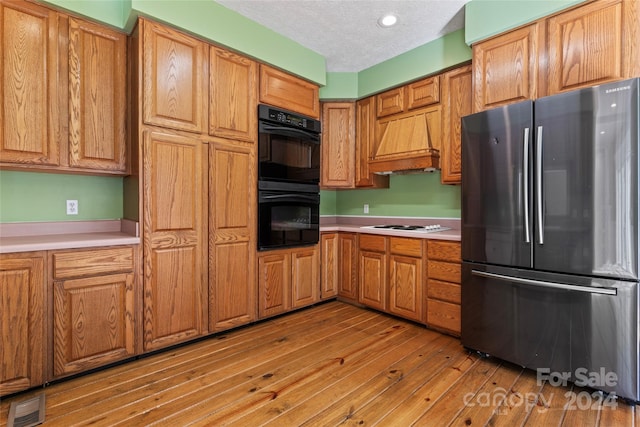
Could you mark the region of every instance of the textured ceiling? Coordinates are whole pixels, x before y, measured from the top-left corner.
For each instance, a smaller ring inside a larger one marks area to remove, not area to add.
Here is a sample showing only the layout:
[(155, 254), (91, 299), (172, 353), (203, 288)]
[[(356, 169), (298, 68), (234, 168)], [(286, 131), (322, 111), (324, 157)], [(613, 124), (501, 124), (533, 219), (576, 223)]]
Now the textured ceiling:
[[(464, 4), (470, 0), (215, 0), (220, 4), (326, 57), (327, 72), (358, 72), (464, 27)], [(386, 13), (394, 13), (398, 18), (398, 23), (392, 28), (381, 28), (377, 23), (378, 19)]]

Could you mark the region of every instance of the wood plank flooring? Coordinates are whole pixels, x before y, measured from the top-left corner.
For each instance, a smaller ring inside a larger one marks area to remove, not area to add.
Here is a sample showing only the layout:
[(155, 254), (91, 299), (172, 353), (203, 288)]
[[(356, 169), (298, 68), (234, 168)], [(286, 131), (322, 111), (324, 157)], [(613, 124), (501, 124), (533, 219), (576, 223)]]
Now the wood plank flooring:
[[(148, 425), (195, 426), (229, 425), (238, 426), (367, 426), (445, 426), (449, 425), (534, 426), (639, 426), (640, 412), (623, 402), (607, 402), (589, 390), (538, 385), (535, 373), (513, 365), (479, 357), (464, 350), (459, 340), (402, 320), (340, 302), (334, 301), (174, 349), (46, 387), (46, 425), (144, 426)], [(43, 390), (39, 389), (3, 399), (0, 405), (0, 427), (5, 427), (11, 401), (22, 400)]]

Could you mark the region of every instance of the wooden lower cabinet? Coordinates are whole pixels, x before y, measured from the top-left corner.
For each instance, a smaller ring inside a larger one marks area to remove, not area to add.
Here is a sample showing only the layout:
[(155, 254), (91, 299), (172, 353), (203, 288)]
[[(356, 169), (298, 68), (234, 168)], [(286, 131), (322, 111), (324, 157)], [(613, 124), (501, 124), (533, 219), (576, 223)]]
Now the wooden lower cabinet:
[(52, 377), (56, 378), (84, 371), (135, 355), (135, 262), (137, 250), (131, 246), (85, 250), (55, 251), (49, 253), (53, 294), (53, 360)]
[(423, 253), (423, 239), (399, 238), (391, 237), (389, 247), (390, 254), (389, 259), (389, 312), (418, 322), (424, 322), (423, 298), (425, 283)]
[(359, 239), (358, 265), (359, 277), (358, 287), (359, 293), (358, 302), (373, 308), (384, 311), (387, 309), (387, 271), (388, 270), (386, 248), (387, 244), (386, 237), (362, 234)]
[(427, 255), (428, 262), (427, 266), (428, 276), (426, 304), (427, 302), (427, 325), (459, 336), (461, 317), (460, 311), (461, 295), (461, 247), (460, 242), (429, 240), (428, 244)]
[(320, 299), (326, 299), (337, 295), (340, 278), (339, 236), (339, 233), (322, 233), (320, 238), (321, 252), (321, 280)]
[(319, 268), (319, 252), (318, 246), (277, 250), (259, 253), (258, 258), (258, 309), (259, 317), (263, 318), (279, 314), (317, 302), (319, 298), (320, 279)]
[(321, 279), (322, 283), (321, 292), (321, 299), (326, 299), (338, 296), (342, 299), (352, 302), (356, 302), (358, 298), (357, 255), (357, 234), (341, 232), (337, 233), (333, 232), (331, 233), (322, 233), (321, 238)]
[(15, 393), (42, 384), (44, 379), (43, 370), (45, 355), (45, 255), (41, 252), (0, 255), (0, 396)]

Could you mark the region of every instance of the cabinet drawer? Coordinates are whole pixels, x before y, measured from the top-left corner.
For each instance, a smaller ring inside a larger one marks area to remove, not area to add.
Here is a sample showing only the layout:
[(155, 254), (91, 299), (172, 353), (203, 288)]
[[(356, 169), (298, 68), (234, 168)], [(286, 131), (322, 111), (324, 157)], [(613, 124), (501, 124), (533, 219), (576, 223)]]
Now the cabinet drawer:
[(52, 253), (53, 279), (65, 279), (76, 277), (96, 275), (120, 272), (129, 272), (133, 271), (134, 263), (134, 247), (123, 247), (121, 248), (115, 248), (92, 250), (61, 252), (56, 252)]
[(460, 305), (434, 300), (427, 300), (427, 324), (437, 328), (442, 328), (455, 333), (459, 335), (461, 328), (461, 322)]
[(440, 261), (428, 261), (428, 277), (430, 278), (442, 280), (449, 282), (457, 283), (461, 283), (461, 265), (457, 263), (444, 262)]
[(376, 115), (378, 118), (402, 112), (404, 111), (404, 87), (400, 87), (382, 93), (376, 96)]
[(462, 303), (461, 302), (461, 287), (459, 284), (444, 282), (437, 280), (432, 279), (428, 280), (427, 293), (428, 298), (434, 298), (440, 300), (458, 304)]
[(401, 255), (416, 257), (422, 257), (422, 239), (405, 238), (397, 237), (390, 237), (390, 249), (391, 253)]
[(428, 243), (427, 255), (429, 260), (437, 260), (448, 261), (461, 262), (461, 246), (460, 242), (450, 241), (444, 241), (430, 240)]
[(440, 88), (439, 86), (440, 80), (439, 76), (436, 76), (428, 78), (412, 83), (407, 86), (407, 106), (409, 110), (430, 105), (435, 104), (440, 102)]
[(361, 234), (359, 238), (359, 248), (363, 250), (367, 250), (381, 252), (385, 252), (386, 250), (385, 241), (385, 237), (376, 235), (365, 234)]

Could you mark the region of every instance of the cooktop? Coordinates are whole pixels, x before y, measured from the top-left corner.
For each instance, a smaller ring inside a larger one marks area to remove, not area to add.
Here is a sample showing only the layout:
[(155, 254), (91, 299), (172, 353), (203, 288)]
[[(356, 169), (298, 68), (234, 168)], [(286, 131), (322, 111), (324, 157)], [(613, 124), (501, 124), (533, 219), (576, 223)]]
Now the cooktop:
[(439, 224), (422, 226), (423, 225), (399, 225), (392, 224), (388, 225), (382, 225), (364, 226), (360, 228), (368, 228), (385, 229), (394, 230), (415, 232), (420, 233), (426, 233), (444, 231), (451, 229), (448, 227), (443, 227)]

